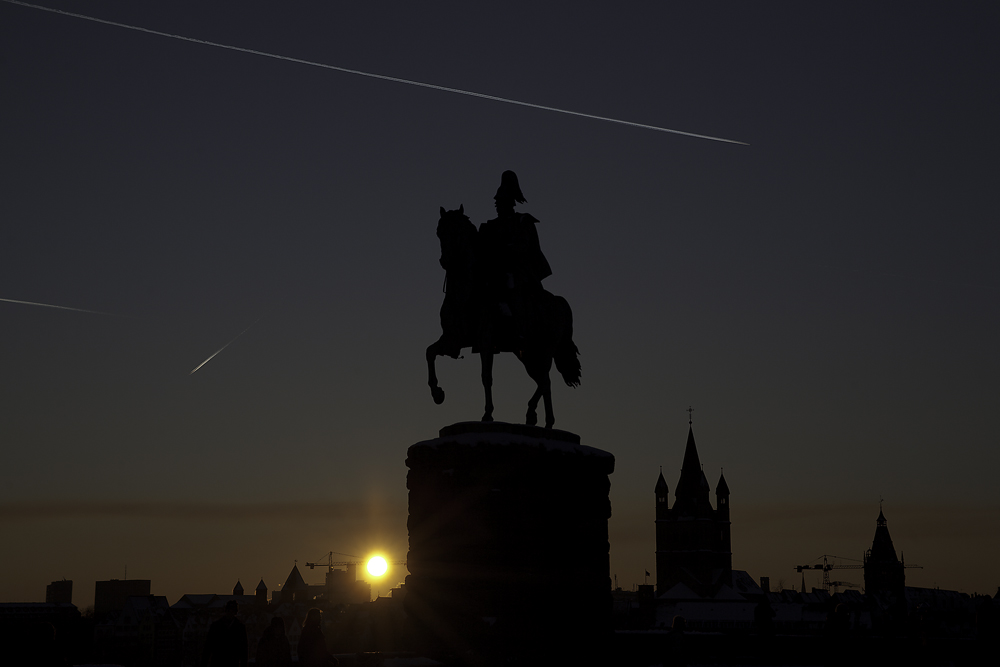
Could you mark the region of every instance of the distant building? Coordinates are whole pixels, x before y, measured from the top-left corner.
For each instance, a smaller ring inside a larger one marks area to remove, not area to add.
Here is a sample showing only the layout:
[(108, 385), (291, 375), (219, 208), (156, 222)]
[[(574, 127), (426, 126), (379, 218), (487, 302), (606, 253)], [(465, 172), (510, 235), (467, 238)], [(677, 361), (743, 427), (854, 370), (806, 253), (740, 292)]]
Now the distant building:
[(39, 640), (45, 641), (38, 635), (43, 625), (50, 625), (55, 632), (55, 641), (60, 653), (65, 656), (74, 656), (81, 644), (80, 640), (83, 623), (81, 615), (76, 606), (70, 603), (56, 603), (29, 602), (25, 603), (0, 603), (0, 664), (14, 666), (39, 664)]
[(94, 640), (97, 657), (102, 661), (131, 665), (178, 665), (181, 657), (181, 627), (163, 596), (141, 595), (127, 597), (122, 608), (114, 614), (109, 614), (95, 627)]
[(732, 569), (730, 490), (723, 474), (715, 488), (716, 508), (710, 502), (710, 487), (701, 465), (692, 429), (689, 428), (680, 477), (676, 488), (674, 504), (670, 507), (667, 484), (661, 472), (654, 488), (656, 515), (656, 582), (653, 614), (643, 611), (642, 595), (637, 601), (640, 609), (639, 618), (650, 618), (655, 628), (670, 628), (674, 617), (683, 616), (689, 629), (710, 631), (729, 630), (747, 631), (753, 626), (757, 605), (767, 602), (764, 592), (746, 571)]
[(871, 548), (864, 555), (864, 571), (865, 591), (869, 598), (876, 627), (881, 630), (900, 630), (907, 613), (907, 605), (905, 581), (905, 563), (897, 557), (892, 540), (887, 527), (887, 523), (880, 504), (880, 510), (876, 523), (876, 529)]
[(371, 599), (371, 587), (370, 583), (357, 579), (357, 564), (352, 563), (347, 565), (345, 571), (331, 567), (326, 576), (324, 595), (326, 600), (331, 605), (368, 603)]
[(46, 588), (46, 603), (57, 604), (63, 603), (68, 604), (72, 604), (72, 592), (73, 584), (72, 580), (64, 580), (51, 582)]
[(52, 619), (66, 618), (71, 619), (78, 619), (80, 614), (76, 606), (70, 603), (51, 603), (30, 602), (26, 603), (0, 603), (0, 626), (12, 620), (21, 621), (33, 621), (42, 620), (56, 622)]
[(811, 592), (787, 590), (766, 593), (768, 605), (773, 612), (770, 622), (775, 632), (784, 635), (821, 635), (827, 626), (831, 610), (841, 606), (846, 616), (846, 632), (865, 632), (871, 629), (872, 619), (869, 611), (866, 597), (856, 590), (849, 590), (831, 595), (827, 590), (820, 588), (813, 588)]
[(95, 582), (95, 590), (94, 613), (96, 619), (100, 620), (108, 614), (122, 611), (128, 598), (132, 596), (150, 596), (151, 580), (113, 580)]
[(310, 587), (304, 580), (296, 565), (294, 565), (285, 581), (281, 586), (280, 591), (272, 595), (272, 602), (276, 596), (281, 603), (306, 602), (314, 598), (318, 591), (309, 589), (314, 589), (319, 587)]
[[(254, 594), (248, 595), (239, 591), (245, 591), (239, 580), (233, 589), (233, 595), (205, 594), (185, 594), (174, 604), (170, 606), (170, 611), (180, 630), (180, 643), (181, 665), (200, 665), (205, 641), (212, 622), (222, 617), (225, 613), (226, 604), (232, 600), (238, 603), (237, 617), (246, 625), (251, 660), (253, 659), (257, 644), (268, 624), (276, 605), (267, 605), (267, 588), (262, 579)], [(297, 620), (300, 626), (305, 614), (303, 610), (302, 618)]]
[(332, 606), (367, 603), (371, 600), (371, 586), (367, 581), (357, 579), (357, 563), (346, 564), (346, 570), (330, 566), (326, 574), (325, 583), (320, 585), (306, 583), (296, 565), (292, 569), (279, 591), (274, 592), (271, 599), (272, 603), (292, 603), (316, 601), (323, 601)]
[(969, 595), (956, 591), (905, 586), (905, 558), (897, 556), (881, 505), (872, 546), (864, 555), (865, 591), (872, 617), (873, 628), (883, 634), (910, 634), (943, 637), (969, 637), (975, 635), (976, 621), (975, 603)]
[(676, 489), (673, 507), (668, 506), (668, 488), (661, 471), (655, 487), (656, 507), (656, 595), (661, 596), (680, 584), (700, 597), (712, 597), (724, 587), (732, 587), (732, 554), (730, 528), (729, 489), (723, 474), (716, 487), (717, 508), (713, 508), (709, 499), (709, 485), (701, 466), (692, 429), (689, 429), (681, 473)]

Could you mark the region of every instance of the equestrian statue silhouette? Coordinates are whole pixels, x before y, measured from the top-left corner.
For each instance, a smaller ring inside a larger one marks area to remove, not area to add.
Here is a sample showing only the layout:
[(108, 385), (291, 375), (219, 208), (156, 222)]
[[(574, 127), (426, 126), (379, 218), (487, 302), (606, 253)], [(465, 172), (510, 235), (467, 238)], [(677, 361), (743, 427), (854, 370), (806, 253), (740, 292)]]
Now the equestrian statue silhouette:
[(552, 273), (541, 252), (535, 227), (537, 219), (528, 214), (514, 212), (514, 205), (525, 201), (513, 171), (506, 171), (495, 198), (498, 217), (483, 224), (478, 230), (464, 213), (464, 206), (452, 211), (441, 208), (437, 230), (442, 252), (440, 263), (446, 272), (445, 297), (440, 313), (442, 336), (427, 348), (428, 382), (435, 404), (443, 403), (445, 394), (438, 384), (435, 368), (436, 356), (459, 357), (462, 349), (468, 347), (481, 356), (485, 406), (482, 421), (493, 421), (492, 380), (493, 355), (502, 352), (514, 352), (538, 387), (528, 402), (525, 424), (536, 425), (538, 400), (544, 400), (546, 429), (555, 424), (549, 375), (553, 361), (568, 386), (579, 386), (581, 370), (577, 348), (572, 339), (572, 314), (568, 301), (541, 288), (541, 280)]

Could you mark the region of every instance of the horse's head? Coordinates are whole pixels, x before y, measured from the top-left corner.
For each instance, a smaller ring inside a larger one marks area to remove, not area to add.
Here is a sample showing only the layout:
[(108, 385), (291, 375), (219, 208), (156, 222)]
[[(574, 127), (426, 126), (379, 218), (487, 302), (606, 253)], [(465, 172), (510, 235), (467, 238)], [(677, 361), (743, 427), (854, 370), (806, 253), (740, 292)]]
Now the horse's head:
[(447, 211), (441, 206), (440, 211), (440, 217), (437, 228), (437, 235), (440, 240), (442, 252), (441, 265), (448, 271), (464, 268), (470, 271), (474, 258), (473, 253), (477, 229), (464, 212), (464, 205), (460, 205), (460, 209)]
[(460, 208), (456, 210), (447, 211), (442, 207), (440, 207), (439, 230), (439, 235), (441, 230), (442, 225), (453, 225), (460, 226), (463, 221), (469, 221), (469, 219), (464, 213), (464, 205), (460, 205)]

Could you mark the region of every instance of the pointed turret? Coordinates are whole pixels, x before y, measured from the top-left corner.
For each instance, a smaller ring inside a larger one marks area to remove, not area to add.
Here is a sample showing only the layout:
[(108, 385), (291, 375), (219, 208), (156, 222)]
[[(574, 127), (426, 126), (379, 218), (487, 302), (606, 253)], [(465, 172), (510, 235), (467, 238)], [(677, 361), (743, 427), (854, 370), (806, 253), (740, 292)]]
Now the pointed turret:
[(730, 495), (730, 491), (727, 483), (725, 479), (724, 474), (720, 473), (720, 478), (716, 490), (716, 495), (721, 497), (722, 496), (728, 497)]
[(239, 580), (238, 580), (233, 590), (233, 596), (240, 596), (244, 595), (244, 589)]
[(654, 493), (656, 498), (656, 519), (664, 518), (668, 513), (668, 486), (662, 474), (662, 468), (661, 470), (654, 489)]
[(261, 579), (255, 590), (255, 602), (258, 606), (265, 607), (267, 606), (267, 587), (262, 578)]
[(730, 491), (727, 483), (725, 479), (724, 474), (720, 473), (720, 478), (715, 491), (716, 497), (716, 509), (722, 519), (729, 520), (729, 501)]
[(668, 486), (663, 476), (661, 468), (654, 490), (658, 497), (662, 494), (662, 495), (666, 495), (668, 491)]
[(720, 470), (720, 478), (715, 490), (716, 496), (716, 515), (720, 532), (720, 548), (730, 555), (730, 563), (732, 550), (731, 539), (730, 508), (729, 498), (730, 491), (724, 475)]

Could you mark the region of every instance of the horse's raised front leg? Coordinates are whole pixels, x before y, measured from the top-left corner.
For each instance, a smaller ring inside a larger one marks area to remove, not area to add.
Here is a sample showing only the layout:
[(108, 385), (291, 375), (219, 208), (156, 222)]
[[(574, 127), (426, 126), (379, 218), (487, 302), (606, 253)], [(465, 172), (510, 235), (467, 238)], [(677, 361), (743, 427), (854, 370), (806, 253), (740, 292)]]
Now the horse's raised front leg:
[(435, 362), (436, 356), (439, 356), (439, 344), (436, 342), (427, 347), (426, 353), (426, 357), (428, 368), (428, 384), (430, 388), (433, 400), (437, 404), (443, 403), (445, 397), (445, 393), (438, 385), (435, 367)]
[(492, 399), (492, 383), (493, 353), (484, 351), (480, 353), (482, 364), (482, 379), (485, 395), (485, 411), (481, 421), (486, 422), (493, 422), (493, 413), (494, 407)]

